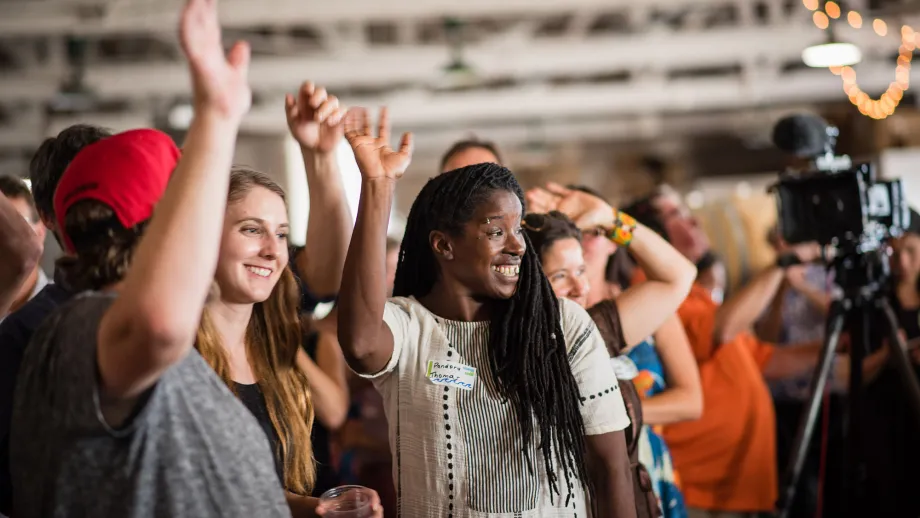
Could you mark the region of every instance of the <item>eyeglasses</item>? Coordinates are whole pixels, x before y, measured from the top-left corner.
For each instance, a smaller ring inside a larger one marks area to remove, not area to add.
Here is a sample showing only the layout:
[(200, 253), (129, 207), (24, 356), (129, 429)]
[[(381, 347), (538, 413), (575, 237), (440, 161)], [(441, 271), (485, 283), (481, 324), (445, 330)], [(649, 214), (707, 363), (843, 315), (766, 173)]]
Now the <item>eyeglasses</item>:
[(550, 215), (541, 213), (529, 213), (522, 219), (522, 226), (531, 231), (536, 232), (541, 232), (546, 225)]
[(602, 228), (596, 227), (595, 228), (581, 229), (582, 235), (585, 237), (607, 237), (607, 231)]

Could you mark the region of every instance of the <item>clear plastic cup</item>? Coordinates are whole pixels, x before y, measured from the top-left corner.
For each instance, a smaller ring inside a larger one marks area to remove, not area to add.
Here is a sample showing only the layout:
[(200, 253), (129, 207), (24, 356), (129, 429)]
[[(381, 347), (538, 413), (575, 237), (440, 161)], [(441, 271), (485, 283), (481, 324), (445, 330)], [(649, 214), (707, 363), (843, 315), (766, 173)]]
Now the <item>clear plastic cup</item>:
[(320, 500), (325, 506), (327, 510), (324, 516), (327, 518), (369, 518), (373, 515), (372, 506), (372, 491), (366, 487), (355, 485), (347, 485), (334, 488), (327, 491), (321, 495)]

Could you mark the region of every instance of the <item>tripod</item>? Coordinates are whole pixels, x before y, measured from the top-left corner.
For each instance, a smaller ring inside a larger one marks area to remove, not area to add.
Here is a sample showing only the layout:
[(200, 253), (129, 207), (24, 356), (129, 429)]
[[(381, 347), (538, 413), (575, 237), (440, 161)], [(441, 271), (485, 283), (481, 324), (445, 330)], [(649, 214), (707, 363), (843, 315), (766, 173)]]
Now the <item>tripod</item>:
[(850, 336), (850, 370), (848, 400), (848, 430), (846, 442), (844, 493), (848, 499), (845, 508), (855, 512), (861, 502), (860, 493), (864, 486), (865, 470), (860, 454), (863, 444), (862, 428), (865, 424), (862, 417), (863, 382), (862, 367), (864, 358), (871, 339), (870, 333), (871, 321), (880, 312), (883, 316), (883, 323), (887, 330), (890, 361), (898, 370), (910, 402), (908, 410), (920, 421), (920, 384), (914, 375), (906, 345), (899, 333), (899, 325), (894, 312), (886, 297), (886, 289), (889, 273), (887, 257), (879, 250), (868, 252), (853, 251), (834, 260), (832, 264), (836, 277), (835, 282), (842, 290), (842, 295), (832, 303), (827, 321), (826, 334), (818, 365), (812, 377), (809, 388), (809, 397), (803, 410), (789, 462), (783, 477), (777, 508), (779, 518), (786, 518), (793, 503), (799, 479), (805, 462), (821, 402), (838, 348), (842, 332), (846, 329)]

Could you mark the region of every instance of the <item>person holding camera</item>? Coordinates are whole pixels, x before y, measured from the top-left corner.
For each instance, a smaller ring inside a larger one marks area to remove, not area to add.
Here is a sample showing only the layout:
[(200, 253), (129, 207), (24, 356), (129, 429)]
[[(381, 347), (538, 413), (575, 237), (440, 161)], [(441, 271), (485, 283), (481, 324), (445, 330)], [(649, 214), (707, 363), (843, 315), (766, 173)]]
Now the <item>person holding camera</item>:
[[(879, 516), (920, 516), (920, 502), (914, 495), (915, 468), (920, 464), (920, 449), (916, 438), (920, 433), (917, 418), (913, 413), (904, 385), (893, 363), (885, 361), (877, 370), (866, 375), (866, 389), (863, 406), (866, 427), (863, 432), (866, 440), (864, 449), (867, 469), (866, 501), (872, 503), (872, 514)], [(904, 235), (893, 242), (892, 265), (893, 280), (889, 300), (897, 318), (902, 336), (906, 339), (914, 367), (914, 376), (920, 376), (920, 283), (920, 214), (911, 209), (911, 223)], [(887, 325), (879, 314), (877, 327), (873, 328), (873, 336), (884, 336)], [(888, 359), (887, 343), (878, 343), (878, 354)]]

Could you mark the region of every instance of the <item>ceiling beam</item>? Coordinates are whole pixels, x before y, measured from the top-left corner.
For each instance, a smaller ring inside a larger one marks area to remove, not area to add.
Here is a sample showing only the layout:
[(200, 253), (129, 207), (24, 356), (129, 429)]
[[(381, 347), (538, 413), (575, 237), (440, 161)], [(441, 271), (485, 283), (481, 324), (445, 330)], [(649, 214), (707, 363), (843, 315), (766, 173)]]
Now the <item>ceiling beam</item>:
[[(567, 38), (534, 40), (523, 46), (488, 42), (467, 47), (463, 55), (482, 80), (512, 77), (528, 80), (564, 76), (586, 76), (645, 68), (652, 65), (663, 70), (726, 65), (741, 63), (757, 56), (768, 56), (778, 61), (800, 59), (802, 48), (821, 41), (824, 33), (804, 24), (779, 27), (727, 28), (697, 33), (653, 33), (624, 36), (593, 37), (574, 41)], [(305, 57), (272, 57), (253, 60), (250, 70), (251, 85), (255, 91), (281, 91), (291, 89), (308, 77), (330, 88), (411, 84), (433, 85), (444, 79), (443, 68), (449, 60), (447, 49), (441, 46), (394, 46), (340, 54), (330, 53)], [(103, 96), (124, 97), (185, 95), (190, 87), (185, 64), (167, 63), (88, 67), (85, 77), (87, 84)], [(898, 43), (863, 32), (844, 36), (865, 49), (895, 50)], [(0, 79), (0, 96), (6, 90)]]
[[(467, 125), (570, 119), (627, 116), (659, 113), (728, 110), (755, 107), (846, 100), (839, 78), (822, 69), (788, 73), (760, 83), (753, 83), (737, 77), (672, 80), (657, 87), (638, 88), (632, 83), (508, 89), (496, 91), (476, 91), (439, 95), (419, 92), (392, 97), (342, 100), (348, 105), (374, 107), (385, 103), (390, 109), (394, 124), (402, 128), (424, 130), (433, 127), (463, 127)], [(282, 101), (279, 97), (252, 110), (243, 122), (245, 128), (255, 131), (282, 132), (285, 126)], [(889, 66), (864, 67), (861, 82), (862, 89), (870, 92), (883, 90), (891, 80)], [(920, 81), (920, 71), (912, 73), (913, 80)]]
[[(463, 0), (432, 0), (416, 1), (394, 0), (352, 0), (336, 2), (317, 0), (264, 0), (257, 2), (250, 0), (223, 0), (220, 5), (221, 23), (226, 27), (246, 27), (256, 25), (287, 25), (320, 24), (345, 21), (430, 19), (448, 16), (464, 18), (514, 16), (537, 16), (567, 13), (582, 10), (614, 10), (632, 5), (632, 0), (569, 0), (562, 2), (555, 0)], [(51, 0), (35, 2), (21, 0), (0, 3), (0, 34), (15, 36), (66, 32), (80, 34), (110, 34), (171, 31), (175, 30), (182, 4), (182, 0), (131, 0), (117, 2), (106, 15), (98, 19), (86, 19), (80, 16), (78, 6), (68, 0)], [(693, 5), (696, 0), (645, 0), (653, 7), (664, 8)]]

